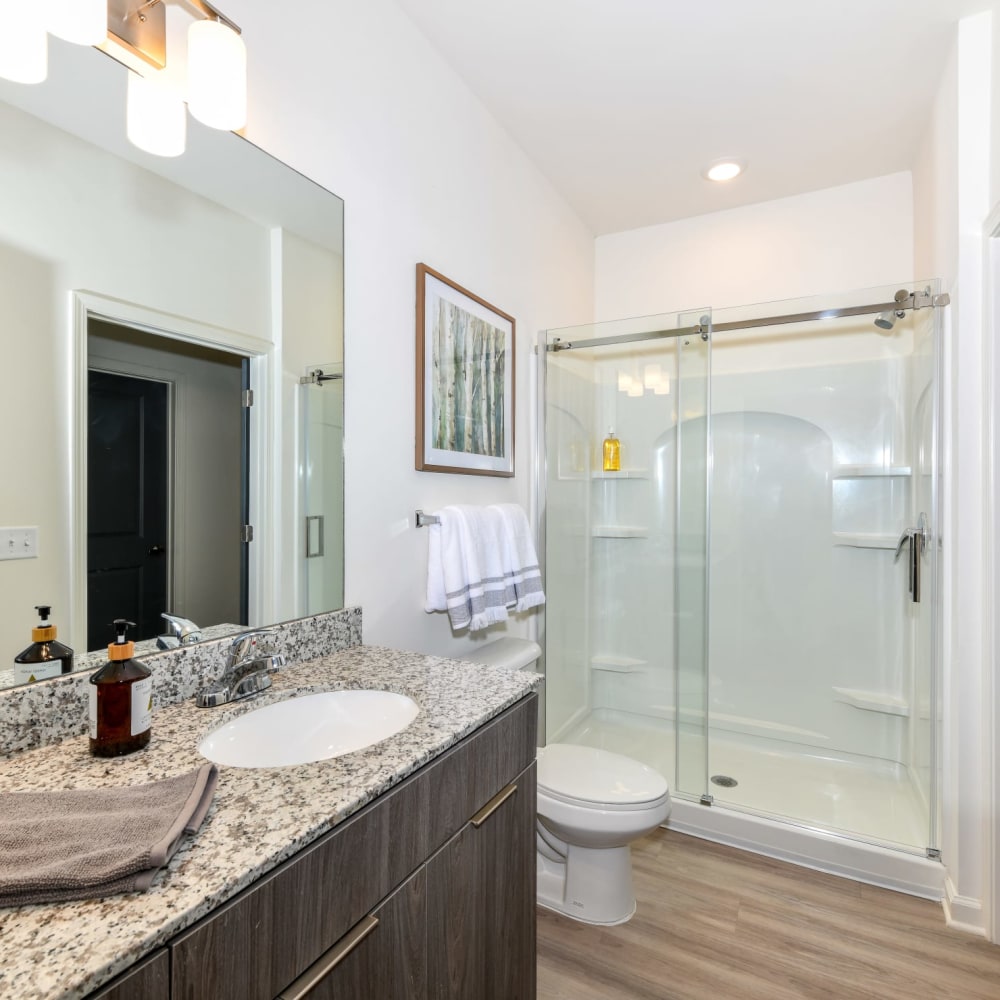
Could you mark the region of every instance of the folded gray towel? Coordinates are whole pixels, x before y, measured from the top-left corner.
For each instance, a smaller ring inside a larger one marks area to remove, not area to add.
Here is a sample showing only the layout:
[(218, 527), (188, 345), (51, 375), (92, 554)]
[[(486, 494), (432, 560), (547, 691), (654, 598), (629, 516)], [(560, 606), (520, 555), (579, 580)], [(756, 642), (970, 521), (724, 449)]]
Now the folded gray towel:
[(186, 774), (135, 787), (23, 793), (0, 793), (0, 907), (90, 898), (148, 889), (157, 871), (166, 865), (175, 852), (184, 833), (197, 833), (211, 804), (218, 778), (216, 766), (208, 764)]

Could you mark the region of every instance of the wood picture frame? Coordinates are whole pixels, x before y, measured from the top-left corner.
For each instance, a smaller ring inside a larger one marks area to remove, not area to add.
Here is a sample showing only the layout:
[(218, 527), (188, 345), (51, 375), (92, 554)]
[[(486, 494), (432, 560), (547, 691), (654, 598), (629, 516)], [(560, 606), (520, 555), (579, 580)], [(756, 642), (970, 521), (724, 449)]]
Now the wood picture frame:
[(508, 477), (514, 477), (515, 357), (515, 318), (422, 263), (416, 266), (416, 446), (415, 467), (418, 471)]

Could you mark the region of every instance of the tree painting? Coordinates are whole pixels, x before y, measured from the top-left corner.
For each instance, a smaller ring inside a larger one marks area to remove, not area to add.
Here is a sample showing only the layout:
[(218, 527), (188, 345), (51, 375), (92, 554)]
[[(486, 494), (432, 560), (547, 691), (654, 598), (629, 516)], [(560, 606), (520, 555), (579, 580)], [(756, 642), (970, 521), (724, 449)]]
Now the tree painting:
[(506, 333), (483, 319), (438, 296), (433, 296), (430, 313), (433, 319), (432, 340), (432, 446), (437, 449), (500, 458), (504, 457), (504, 395), (506, 348)]

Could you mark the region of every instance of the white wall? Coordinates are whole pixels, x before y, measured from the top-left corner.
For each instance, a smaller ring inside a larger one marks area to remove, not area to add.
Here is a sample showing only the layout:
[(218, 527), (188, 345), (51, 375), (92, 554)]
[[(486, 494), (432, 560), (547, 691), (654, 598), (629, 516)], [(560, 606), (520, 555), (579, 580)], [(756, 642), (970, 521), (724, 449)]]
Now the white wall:
[(914, 277), (911, 175), (900, 173), (844, 186), (646, 228), (598, 237), (596, 244), (595, 317), (598, 321), (708, 306), (717, 308), (829, 293), (903, 281)]
[(988, 898), (987, 805), (986, 693), (990, 690), (989, 661), (984, 657), (983, 560), (984, 495), (984, 341), (982, 318), (982, 227), (990, 207), (991, 48), (994, 34), (989, 13), (960, 21), (954, 49), (942, 78), (914, 168), (915, 214), (921, 220), (916, 247), (917, 262), (936, 267), (952, 297), (945, 335), (945, 487), (943, 533), (944, 620), (943, 857), (948, 869), (947, 898), (950, 921), (970, 929), (982, 930), (987, 922), (983, 899)]
[[(592, 235), (391, 0), (339, 1), (312, 6), (307, 20), (298, 20), (270, 0), (245, 0), (226, 12), (241, 24), (250, 53), (250, 139), (346, 199), (346, 601), (363, 605), (365, 641), (453, 655), (470, 644), (454, 638), (444, 615), (423, 612), (427, 536), (413, 527), (413, 510), (460, 502), (529, 501), (534, 432), (531, 426), (531, 349), (538, 329), (591, 319)], [(415, 265), (423, 261), (515, 317), (517, 322), (516, 476), (513, 480), (414, 472)]]

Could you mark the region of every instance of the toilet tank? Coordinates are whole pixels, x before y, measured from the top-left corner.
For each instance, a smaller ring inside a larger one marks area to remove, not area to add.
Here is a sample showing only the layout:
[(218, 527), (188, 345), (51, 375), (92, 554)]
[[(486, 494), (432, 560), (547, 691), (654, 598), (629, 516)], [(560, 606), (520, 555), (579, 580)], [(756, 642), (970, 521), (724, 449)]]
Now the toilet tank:
[(512, 671), (530, 669), (541, 655), (541, 648), (537, 643), (530, 640), (512, 637), (505, 637), (484, 644), (469, 652), (461, 654), (460, 658)]

